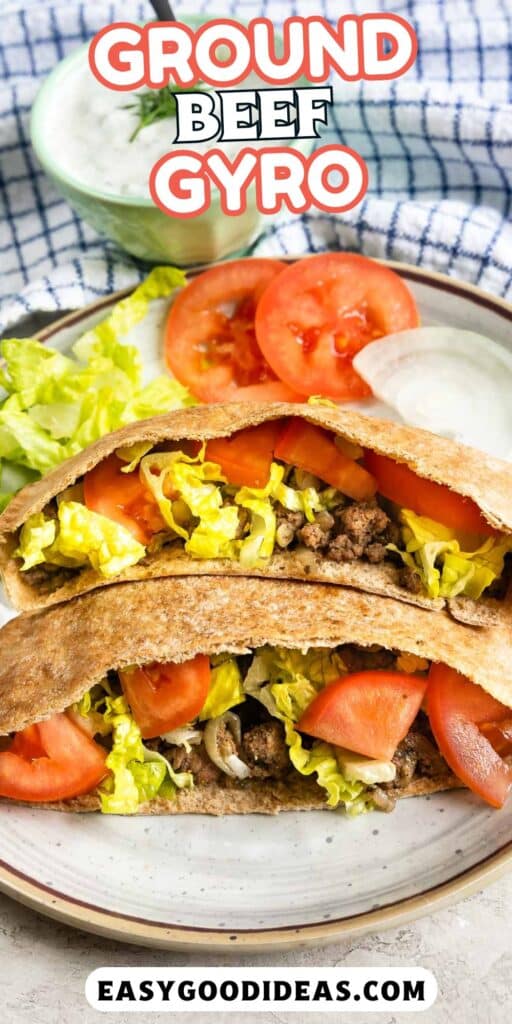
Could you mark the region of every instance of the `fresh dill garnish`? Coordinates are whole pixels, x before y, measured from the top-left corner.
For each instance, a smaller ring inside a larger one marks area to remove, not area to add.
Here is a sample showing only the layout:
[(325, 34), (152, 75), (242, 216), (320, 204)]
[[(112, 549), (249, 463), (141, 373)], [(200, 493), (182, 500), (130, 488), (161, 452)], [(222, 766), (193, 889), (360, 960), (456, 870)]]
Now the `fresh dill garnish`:
[(126, 109), (136, 110), (139, 122), (129, 138), (130, 143), (135, 140), (141, 129), (152, 124), (156, 121), (175, 116), (177, 107), (175, 93), (200, 91), (202, 84), (200, 83), (196, 86), (191, 86), (184, 88), (177, 85), (167, 85), (160, 89), (138, 93), (135, 97), (135, 102), (124, 106)]

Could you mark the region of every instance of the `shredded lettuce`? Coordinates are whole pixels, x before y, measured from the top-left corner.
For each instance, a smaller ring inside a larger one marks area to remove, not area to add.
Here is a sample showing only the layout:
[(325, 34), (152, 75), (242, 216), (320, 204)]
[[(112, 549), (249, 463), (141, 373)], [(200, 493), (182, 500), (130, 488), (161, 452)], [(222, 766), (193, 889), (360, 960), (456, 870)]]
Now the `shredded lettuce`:
[(235, 503), (251, 513), (251, 524), (249, 534), (241, 542), (239, 554), (240, 563), (247, 568), (251, 568), (265, 562), (273, 554), (276, 532), (276, 515), (270, 497), (277, 484), (281, 483), (284, 473), (284, 468), (273, 463), (271, 467), (270, 479), (264, 488), (242, 487), (235, 495)]
[(327, 792), (327, 805), (333, 808), (343, 804), (347, 813), (351, 816), (355, 816), (369, 810), (369, 802), (365, 795), (366, 786), (358, 781), (349, 781), (339, 767), (334, 748), (326, 743), (315, 741), (311, 749), (307, 750), (303, 748), (301, 736), (293, 727), (289, 720), (284, 719), (286, 741), (289, 749), (290, 760), (298, 772), (306, 777), (316, 773), (318, 784)]
[(146, 748), (142, 741), (140, 730), (132, 715), (124, 695), (114, 695), (107, 681), (87, 693), (73, 709), (91, 722), (93, 732), (104, 736), (111, 735), (112, 748), (106, 759), (106, 765), (111, 773), (99, 787), (102, 813), (119, 814), (134, 814), (140, 805), (158, 796), (172, 799), (177, 788), (190, 788), (193, 784), (191, 773), (175, 773), (170, 764), (163, 756)]
[[(141, 473), (147, 487), (151, 491), (168, 526), (179, 536), (185, 540), (185, 550), (195, 558), (234, 558), (236, 553), (235, 539), (239, 524), (237, 508), (232, 505), (223, 506), (223, 496), (219, 483), (226, 482), (219, 465), (212, 462), (204, 462), (204, 447), (196, 457), (189, 457), (181, 451), (149, 454), (141, 459)], [(176, 514), (177, 510), (182, 512), (185, 505), (185, 525)], [(191, 518), (199, 520), (198, 524), (192, 527)]]
[(16, 555), (23, 559), (22, 572), (44, 562), (69, 567), (81, 567), (90, 563), (96, 571), (106, 578), (114, 577), (128, 567), (137, 563), (145, 555), (145, 549), (125, 527), (102, 515), (89, 510), (79, 502), (62, 500), (58, 507), (58, 519), (48, 518), (42, 513), (32, 514), (22, 528)]
[(92, 355), (106, 356), (114, 359), (114, 363), (133, 374), (133, 363), (125, 346), (119, 346), (118, 339), (127, 333), (144, 318), (148, 310), (149, 301), (169, 295), (178, 287), (183, 287), (186, 283), (185, 273), (179, 268), (160, 266), (154, 268), (143, 282), (128, 296), (115, 305), (107, 318), (83, 335), (74, 347), (75, 354), (83, 361), (88, 361)]
[[(303, 512), (309, 521), (314, 521), (316, 511), (324, 507), (321, 496), (313, 486), (298, 490), (284, 484), (285, 467), (273, 462), (267, 485), (263, 488), (243, 487), (237, 490), (228, 485), (220, 467), (216, 462), (204, 461), (205, 444), (197, 455), (191, 456), (182, 451), (151, 452), (147, 442), (119, 448), (117, 454), (126, 463), (122, 472), (139, 472), (146, 487), (152, 495), (171, 534), (184, 540), (184, 549), (191, 557), (203, 559), (238, 559), (247, 569), (263, 564), (273, 554), (276, 531), (275, 501), (290, 510)], [(111, 577), (144, 558), (145, 549), (123, 526), (86, 508), (81, 491), (72, 493), (61, 496), (58, 502), (58, 521), (40, 514), (30, 517), (21, 532), (17, 555), (23, 559), (24, 571), (43, 562), (78, 568), (89, 563), (105, 577)], [(250, 512), (250, 525), (248, 534), (240, 539), (240, 507)]]
[(232, 707), (243, 702), (245, 698), (240, 670), (235, 659), (228, 659), (212, 669), (209, 691), (205, 703), (199, 716), (199, 721), (219, 717)]
[(326, 406), (334, 408), (338, 408), (337, 404), (333, 401), (320, 395), (313, 395), (308, 397), (307, 403), (314, 406)]
[(465, 596), (477, 600), (486, 588), (503, 573), (505, 555), (512, 551), (512, 538), (498, 535), (486, 537), (465, 534), (442, 525), (426, 517), (419, 516), (408, 510), (402, 510), (401, 515), (405, 551), (390, 544), (391, 549), (398, 552), (403, 560), (420, 578), (427, 593), (431, 598)]
[[(34, 471), (36, 477), (45, 473), (98, 438), (130, 422), (193, 404), (195, 400), (179, 382), (163, 375), (143, 387), (141, 358), (137, 348), (122, 341), (123, 336), (146, 315), (149, 301), (167, 295), (186, 282), (183, 272), (171, 267), (156, 267), (132, 294), (117, 304), (106, 319), (81, 337), (73, 347), (71, 356), (66, 356), (32, 339), (7, 339), (0, 344), (0, 353), (6, 365), (0, 370), (0, 385), (8, 394), (0, 404), (0, 467), (3, 473), (7, 463)], [(21, 478), (8, 490), (2, 483), (0, 501), (4, 508), (10, 496), (28, 480)]]
[(161, 375), (153, 380), (140, 390), (135, 392), (125, 405), (120, 417), (122, 425), (152, 417), (167, 412), (196, 405), (197, 401), (181, 383), (174, 379)]
[(55, 541), (56, 531), (56, 521), (48, 518), (41, 512), (30, 516), (22, 528), (19, 540), (19, 545), (15, 555), (23, 559), (22, 571), (26, 571), (46, 561), (46, 554)]
[(131, 445), (123, 446), (115, 451), (115, 455), (122, 461), (127, 464), (120, 469), (122, 473), (127, 474), (133, 472), (138, 466), (142, 458), (149, 452), (153, 446), (151, 442), (146, 442), (137, 442)]
[(282, 721), (291, 762), (297, 771), (304, 776), (316, 774), (318, 784), (327, 791), (327, 805), (335, 807), (342, 803), (349, 815), (357, 815), (369, 809), (370, 801), (365, 785), (358, 781), (349, 781), (340, 769), (336, 756), (335, 747), (315, 740), (310, 750), (302, 746), (302, 738), (294, 726), (317, 693), (346, 670), (341, 657), (337, 653), (322, 649), (312, 649), (305, 653), (278, 648), (264, 647), (257, 651), (244, 681), (244, 691), (262, 702), (270, 713)]
[(277, 463), (272, 463), (268, 482), (264, 488), (242, 487), (235, 495), (234, 499), (237, 505), (248, 510), (251, 514), (251, 525), (249, 533), (241, 542), (239, 556), (241, 564), (246, 568), (252, 568), (263, 564), (273, 554), (276, 534), (276, 516), (273, 502), (278, 501), (286, 510), (303, 512), (310, 523), (314, 521), (314, 514), (323, 507), (320, 495), (312, 486), (298, 491), (283, 482), (285, 468)]

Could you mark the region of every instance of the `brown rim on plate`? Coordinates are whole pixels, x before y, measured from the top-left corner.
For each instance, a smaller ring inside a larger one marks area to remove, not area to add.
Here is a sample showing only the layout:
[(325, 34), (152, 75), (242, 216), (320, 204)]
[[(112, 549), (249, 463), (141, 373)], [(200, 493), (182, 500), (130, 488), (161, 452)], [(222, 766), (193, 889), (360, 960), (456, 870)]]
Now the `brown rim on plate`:
[[(460, 281), (434, 271), (429, 271), (396, 261), (381, 259), (375, 260), (394, 270), (406, 279), (419, 283), (434, 284), (441, 290), (456, 296), (467, 298), (479, 305), (492, 311), (512, 322), (512, 303), (483, 291), (474, 285)], [(107, 307), (131, 294), (135, 289), (135, 285), (110, 294), (62, 317), (35, 334), (43, 343), (64, 328), (74, 325), (90, 315)], [(311, 254), (284, 256), (275, 254), (275, 258), (285, 262), (292, 263)], [(214, 264), (187, 270), (187, 277), (194, 277)], [(215, 265), (231, 262), (231, 260), (218, 261)]]
[[(512, 841), (470, 868), (456, 874), (449, 880), (415, 895), (363, 913), (318, 923), (255, 929), (224, 930), (153, 922), (106, 909), (69, 896), (32, 879), (0, 859), (0, 891), (37, 911), (66, 924), (113, 939), (155, 947), (203, 952), (237, 950), (261, 952), (267, 949), (282, 950), (313, 944), (325, 944), (350, 936), (360, 936), (370, 932), (398, 926), (420, 916), (443, 908), (500, 878), (512, 864)], [(490, 310), (508, 321), (512, 321), (512, 305), (502, 299), (493, 297), (473, 285), (460, 282), (437, 272), (424, 270), (394, 261), (380, 260), (408, 280), (433, 286), (456, 297), (463, 297)], [(38, 333), (40, 341), (48, 341), (63, 329), (77, 324), (90, 315), (109, 307), (132, 292), (133, 286), (105, 297), (61, 318)], [(289, 263), (302, 256), (279, 257)], [(205, 267), (195, 269), (189, 276), (199, 274)]]
[(22, 873), (0, 861), (0, 891), (34, 910), (68, 925), (115, 940), (158, 948), (200, 952), (227, 952), (235, 949), (246, 952), (283, 951), (301, 945), (324, 945), (348, 937), (353, 938), (376, 931), (400, 926), (414, 919), (444, 908), (499, 879), (512, 864), (512, 841), (494, 854), (449, 880), (424, 892), (367, 912), (325, 922), (268, 928), (229, 930), (159, 923), (105, 909), (63, 894), (39, 882), (35, 882)]

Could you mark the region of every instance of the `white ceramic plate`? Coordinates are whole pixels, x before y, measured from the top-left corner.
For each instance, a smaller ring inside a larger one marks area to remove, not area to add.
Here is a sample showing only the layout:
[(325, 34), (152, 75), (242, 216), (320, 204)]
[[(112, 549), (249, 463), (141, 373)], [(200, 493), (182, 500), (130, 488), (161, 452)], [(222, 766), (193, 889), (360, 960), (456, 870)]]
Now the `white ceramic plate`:
[[(353, 821), (334, 811), (285, 814), (275, 818), (255, 817), (112, 818), (96, 815), (71, 815), (5, 806), (0, 806), (0, 889), (39, 910), (76, 926), (120, 939), (156, 946), (205, 950), (271, 949), (322, 942), (400, 923), (481, 887), (512, 863), (512, 806), (496, 813), (466, 792), (459, 791), (403, 802), (391, 816), (375, 813)], [(511, 306), (445, 277), (407, 267), (396, 267), (409, 283), (417, 299), (424, 323), (444, 323), (477, 331), (509, 346)], [(118, 294), (53, 325), (40, 336), (64, 350), (83, 330), (105, 315)], [(126, 339), (143, 345), (148, 377), (161, 369), (161, 336), (167, 303), (156, 303), (150, 320)]]

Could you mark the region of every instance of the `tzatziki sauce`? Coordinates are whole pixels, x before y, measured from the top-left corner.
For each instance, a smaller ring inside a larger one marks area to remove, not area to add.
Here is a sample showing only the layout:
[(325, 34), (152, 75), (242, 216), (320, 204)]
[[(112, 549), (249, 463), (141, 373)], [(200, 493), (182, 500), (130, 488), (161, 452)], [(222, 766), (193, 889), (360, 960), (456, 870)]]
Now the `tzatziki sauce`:
[[(61, 169), (78, 183), (104, 193), (150, 199), (149, 182), (151, 170), (160, 158), (173, 150), (190, 148), (199, 154), (214, 148), (221, 148), (231, 160), (245, 144), (257, 148), (267, 143), (257, 141), (248, 143), (236, 141), (219, 142), (216, 138), (203, 143), (173, 144), (177, 131), (176, 117), (170, 116), (143, 127), (134, 138), (130, 140), (140, 122), (136, 106), (131, 108), (136, 101), (136, 92), (146, 92), (146, 88), (128, 92), (112, 90), (97, 81), (88, 65), (86, 52), (83, 61), (73, 63), (63, 81), (61, 89), (55, 91), (53, 105), (46, 111), (45, 128), (52, 140), (56, 161)], [(256, 75), (250, 75), (239, 88), (254, 89), (264, 85)]]

